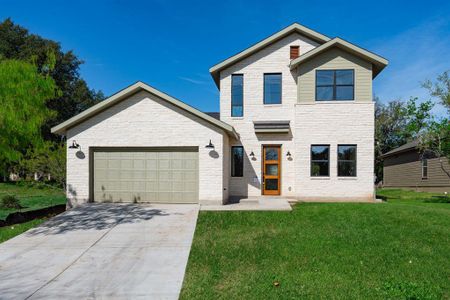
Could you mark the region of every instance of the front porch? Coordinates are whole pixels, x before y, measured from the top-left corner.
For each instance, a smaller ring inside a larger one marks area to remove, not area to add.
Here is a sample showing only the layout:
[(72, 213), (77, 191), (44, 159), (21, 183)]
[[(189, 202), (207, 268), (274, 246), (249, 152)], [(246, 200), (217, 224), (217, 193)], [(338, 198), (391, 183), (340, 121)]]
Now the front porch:
[(281, 196), (259, 196), (255, 197), (231, 197), (227, 204), (223, 205), (201, 205), (199, 210), (208, 211), (290, 211), (292, 210), (291, 206), (289, 202), (293, 202), (296, 200), (293, 198), (289, 198)]

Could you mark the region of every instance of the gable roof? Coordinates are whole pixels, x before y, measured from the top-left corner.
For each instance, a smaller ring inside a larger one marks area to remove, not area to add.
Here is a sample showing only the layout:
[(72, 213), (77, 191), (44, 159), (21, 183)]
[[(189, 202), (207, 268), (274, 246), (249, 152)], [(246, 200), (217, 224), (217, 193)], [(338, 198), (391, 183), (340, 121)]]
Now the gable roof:
[(380, 56), (344, 40), (340, 38), (336, 37), (317, 47), (307, 52), (295, 59), (291, 61), (290, 66), (291, 70), (295, 68), (302, 63), (320, 54), (333, 47), (337, 47), (343, 49), (343, 50), (361, 58), (372, 63), (372, 74), (374, 79), (387, 65), (389, 61)]
[(183, 102), (168, 95), (142, 82), (139, 81), (134, 84), (124, 89), (86, 110), (58, 125), (50, 129), (52, 133), (63, 134), (70, 128), (90, 118), (112, 106), (134, 94), (140, 91), (146, 91), (177, 107), (182, 109), (187, 112), (202, 119), (215, 126), (223, 130), (228, 134), (236, 138), (239, 137), (234, 128), (230, 125), (215, 118), (192, 107)]
[(307, 37), (321, 44), (326, 42), (330, 40), (330, 38), (324, 35), (306, 27), (297, 23), (294, 23), (259, 42), (250, 47), (211, 67), (209, 71), (215, 82), (218, 88), (220, 88), (219, 84), (220, 80), (220, 71), (229, 66), (255, 53), (273, 43), (295, 32)]
[(418, 140), (414, 140), (392, 150), (386, 153), (381, 156), (383, 158), (397, 154), (405, 152), (416, 149), (418, 146), (419, 145)]

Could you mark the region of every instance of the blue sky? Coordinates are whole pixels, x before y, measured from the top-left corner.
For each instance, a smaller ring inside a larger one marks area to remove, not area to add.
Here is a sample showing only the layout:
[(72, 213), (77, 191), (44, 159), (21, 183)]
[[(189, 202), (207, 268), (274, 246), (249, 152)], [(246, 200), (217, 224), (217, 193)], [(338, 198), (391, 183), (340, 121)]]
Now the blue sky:
[(32, 1), (0, 0), (0, 20), (9, 17), (34, 33), (60, 42), (64, 50), (73, 50), (85, 63), (81, 68), (81, 74), (91, 88), (102, 90), (108, 96), (138, 80), (143, 81), (204, 111), (218, 111), (218, 92), (208, 71), (211, 66), (294, 22), (298, 22), (330, 37), (338, 36), (387, 58), (391, 64), (374, 80), (374, 92), (383, 101), (395, 99), (407, 99), (411, 96), (418, 96), (424, 99), (428, 98), (427, 93), (419, 85), (423, 80), (435, 78), (437, 74), (450, 69), (450, 1), (356, 1), (225, 1), (122, 1)]

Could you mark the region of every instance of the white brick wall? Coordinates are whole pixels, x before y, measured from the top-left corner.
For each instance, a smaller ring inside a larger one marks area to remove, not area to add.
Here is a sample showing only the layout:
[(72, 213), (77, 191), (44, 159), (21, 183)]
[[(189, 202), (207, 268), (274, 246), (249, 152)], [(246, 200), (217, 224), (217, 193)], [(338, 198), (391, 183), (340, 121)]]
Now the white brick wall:
[[(262, 144), (282, 144), (281, 170), (281, 195), (291, 197), (295, 197), (305, 200), (327, 200), (332, 201), (373, 200), (373, 180), (374, 104), (365, 96), (371, 93), (371, 70), (367, 63), (351, 57), (338, 51), (331, 51), (327, 55), (319, 57), (322, 65), (329, 67), (356, 68), (357, 74), (370, 74), (357, 82), (355, 101), (342, 103), (317, 103), (312, 99), (303, 99), (307, 104), (298, 105), (299, 93), (314, 90), (314, 81), (297, 88), (298, 70), (290, 71), (289, 66), (290, 61), (289, 52), (291, 45), (300, 45), (301, 53), (305, 53), (318, 45), (298, 34), (292, 34), (222, 71), (220, 75), (220, 102), (221, 120), (235, 127), (240, 136), (240, 141), (230, 140), (230, 145), (243, 145), (245, 150), (244, 178), (230, 178), (230, 196), (261, 196), (261, 160)], [(321, 180), (310, 178), (310, 145), (315, 144), (331, 144), (330, 178)], [(357, 178), (337, 178), (337, 144), (358, 144)], [(282, 73), (282, 105), (263, 105), (263, 77), (264, 73)], [(231, 74), (244, 74), (244, 118), (231, 118)], [(270, 120), (291, 120), (291, 134), (255, 135), (253, 121), (267, 121)], [(313, 62), (308, 64), (308, 72), (303, 71), (300, 75), (305, 75), (300, 81), (309, 76), (317, 66)], [(292, 152), (292, 160), (288, 160), (286, 156), (287, 151)], [(254, 151), (256, 160), (249, 159), (249, 154)], [(359, 94), (362, 86), (368, 92)]]
[[(358, 200), (373, 200), (374, 185), (373, 181), (374, 167), (374, 103), (350, 103), (346, 102), (336, 103), (328, 103), (324, 102), (313, 104), (296, 104), (295, 111), (297, 120), (296, 125), (295, 155), (294, 157), (296, 169), (296, 188), (298, 199), (305, 200), (336, 201), (343, 200), (347, 201)], [(337, 144), (357, 144), (357, 177), (351, 178), (337, 178)], [(312, 144), (330, 144), (330, 178), (314, 178), (310, 176), (310, 148)]]
[[(244, 178), (230, 178), (230, 196), (261, 196), (261, 153), (263, 144), (282, 144), (282, 195), (295, 196), (295, 170), (293, 161), (288, 161), (286, 157), (287, 150), (294, 152), (294, 144), (292, 134), (286, 135), (255, 135), (253, 121), (272, 120), (291, 120), (291, 127), (294, 131), (295, 113), (294, 106), (297, 101), (296, 74), (289, 69), (291, 45), (299, 45), (301, 53), (307, 52), (317, 46), (316, 42), (310, 40), (296, 33), (292, 34), (222, 71), (220, 75), (220, 105), (221, 119), (234, 127), (241, 137), (240, 141), (230, 140), (230, 145), (243, 144), (246, 156), (244, 163)], [(282, 105), (263, 105), (263, 77), (264, 73), (282, 73)], [(244, 118), (231, 118), (231, 77), (233, 73), (244, 74)], [(250, 160), (248, 156), (253, 151), (257, 160)]]
[[(222, 190), (227, 187), (222, 175), (224, 164), (223, 160), (224, 138), (225, 133), (206, 122), (182, 110), (171, 105), (157, 97), (146, 92), (140, 92), (102, 112), (82, 123), (68, 130), (67, 134), (68, 146), (75, 139), (80, 146), (85, 157), (81, 159), (76, 156), (77, 149), (67, 149), (67, 179), (68, 189), (67, 196), (70, 204), (74, 205), (88, 201), (89, 195), (89, 147), (93, 146), (102, 147), (126, 146), (145, 147), (160, 146), (164, 147), (177, 146), (199, 146), (199, 195), (200, 201), (209, 201), (221, 203), (225, 200), (226, 195)], [(204, 148), (211, 138), (219, 157), (210, 156), (209, 150)]]

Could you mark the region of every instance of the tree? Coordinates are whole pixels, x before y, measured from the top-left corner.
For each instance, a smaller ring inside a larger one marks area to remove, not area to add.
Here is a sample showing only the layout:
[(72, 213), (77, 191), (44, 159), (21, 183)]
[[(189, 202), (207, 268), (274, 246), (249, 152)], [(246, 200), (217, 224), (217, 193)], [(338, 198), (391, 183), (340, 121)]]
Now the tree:
[[(56, 182), (57, 185), (65, 190), (66, 180), (66, 150), (65, 143), (61, 143), (49, 141), (46, 141), (39, 146), (32, 148), (30, 148), (20, 163), (21, 171), (29, 176), (34, 176), (35, 172), (44, 180)], [(50, 174), (50, 178), (45, 177)]]
[(449, 115), (450, 115), (450, 84), (449, 71), (446, 71), (439, 75), (434, 83), (429, 80), (425, 81), (422, 86), (429, 90), (431, 96), (439, 99), (441, 104), (446, 108)]
[[(0, 25), (0, 55), (7, 59), (13, 59), (31, 62), (35, 64), (39, 73), (51, 76), (61, 92), (59, 95), (46, 102), (48, 108), (57, 112), (51, 118), (47, 119), (42, 128), (42, 132), (45, 139), (56, 139), (56, 137), (50, 134), (50, 128), (55, 125), (60, 123), (86, 109), (104, 99), (104, 94), (88, 88), (86, 82), (80, 77), (79, 68), (83, 61), (78, 58), (72, 51), (63, 52), (59, 43), (46, 39), (34, 34), (30, 34), (27, 29), (13, 23), (10, 19), (6, 19)], [(46, 64), (49, 59), (48, 53), (53, 53), (55, 57), (54, 69), (48, 70)]]
[(418, 138), (419, 142), (419, 148), (424, 155), (430, 154), (434, 157), (439, 158), (441, 168), (450, 178), (450, 171), (444, 168), (444, 159), (450, 160), (450, 84), (450, 80), (448, 70), (437, 77), (435, 83), (428, 80), (422, 85), (429, 90), (431, 96), (439, 99), (439, 101), (443, 106), (447, 108), (447, 115), (431, 122), (427, 129), (421, 132)]
[(431, 111), (433, 107), (433, 103), (429, 101), (419, 103), (417, 98), (412, 98), (406, 103), (399, 100), (395, 100), (383, 105), (376, 97), (375, 102), (375, 172), (378, 179), (383, 178), (383, 160), (381, 156), (385, 153), (417, 138), (419, 134), (427, 128), (432, 120), (432, 116)]
[[(53, 79), (49, 76), (39, 74), (36, 66), (26, 62), (15, 60), (0, 60), (0, 165), (1, 171), (6, 171), (6, 167), (18, 162), (26, 150), (31, 146), (39, 145), (42, 141), (40, 130), (45, 121), (55, 115), (46, 105), (48, 100), (57, 97), (59, 93)], [(50, 70), (52, 66), (48, 64), (47, 69)]]

